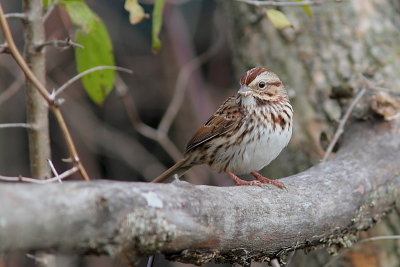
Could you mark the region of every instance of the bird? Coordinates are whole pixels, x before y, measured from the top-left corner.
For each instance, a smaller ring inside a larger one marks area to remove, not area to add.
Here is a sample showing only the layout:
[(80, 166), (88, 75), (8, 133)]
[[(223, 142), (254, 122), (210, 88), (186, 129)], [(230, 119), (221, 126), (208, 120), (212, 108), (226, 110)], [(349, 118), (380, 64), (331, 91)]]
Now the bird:
[[(208, 164), (214, 171), (226, 173), (239, 186), (262, 186), (265, 182), (281, 188), (287, 188), (281, 182), (265, 177), (258, 172), (275, 159), (288, 144), (292, 136), (293, 118), (293, 110), (286, 90), (282, 82), (276, 74), (269, 69), (259, 66), (246, 71), (240, 79), (240, 87), (236, 94), (228, 98), (218, 109), (194, 134), (188, 143), (183, 158), (156, 178), (151, 182), (163, 182), (169, 177), (176, 174), (180, 177), (188, 170), (195, 165)], [(237, 177), (244, 174), (251, 174), (256, 180), (248, 181)]]

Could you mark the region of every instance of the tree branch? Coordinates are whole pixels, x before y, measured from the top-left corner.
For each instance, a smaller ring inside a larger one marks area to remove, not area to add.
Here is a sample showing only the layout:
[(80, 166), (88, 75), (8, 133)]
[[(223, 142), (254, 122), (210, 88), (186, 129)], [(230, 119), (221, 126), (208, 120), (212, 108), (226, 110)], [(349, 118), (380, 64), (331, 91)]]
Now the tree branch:
[(322, 159), (322, 161), (326, 161), (331, 153), (333, 149), (339, 138), (344, 131), (344, 127), (350, 116), (357, 103), (361, 100), (362, 96), (365, 94), (366, 90), (367, 89), (363, 88), (361, 89), (360, 89), (356, 96), (350, 104), (343, 117), (340, 121), (337, 129), (335, 132), (334, 136), (327, 149)]
[(70, 176), (80, 170), (75, 166), (70, 169), (66, 171), (59, 175), (54, 176), (56, 177), (45, 179), (39, 179), (35, 178), (18, 176), (16, 177), (6, 176), (0, 175), (0, 179), (1, 181), (14, 182), (24, 182), (41, 184), (52, 183), (57, 181), (61, 182), (60, 181)]
[[(256, 6), (276, 6), (280, 7), (289, 6), (297, 6), (302, 7), (312, 5), (319, 5), (329, 3), (331, 3), (326, 1), (325, 2), (321, 1), (279, 1), (281, 2), (273, 1), (266, 1), (260, 0), (262, 1), (256, 0), (236, 0), (236, 1), (245, 3)], [(331, 2), (333, 3), (341, 3), (345, 1), (346, 0), (335, 0)]]
[(65, 122), (64, 118), (58, 105), (56, 99), (53, 99), (44, 86), (35, 75), (30, 68), (18, 50), (13, 38), (7, 21), (4, 15), (3, 8), (0, 2), (0, 27), (2, 30), (9, 49), (16, 62), (20, 67), (24, 73), (27, 79), (30, 81), (47, 103), (54, 114), (59, 125), (62, 133), (65, 140), (73, 163), (79, 168), (79, 172), (83, 179), (90, 180), (89, 176), (86, 171), (80, 159), (71, 135)]
[(249, 0), (236, 0), (236, 1), (245, 3), (257, 6), (300, 6), (315, 5), (319, 5), (323, 3), (324, 2), (318, 1), (303, 1), (299, 2), (293, 1), (280, 2), (272, 1), (267, 1)]
[(72, 47), (84, 48), (85, 47), (81, 45), (72, 41), (68, 36), (65, 40), (53, 40), (47, 41), (41, 44), (36, 46), (36, 51), (42, 51), (43, 48), (47, 46), (51, 46), (57, 48), (61, 49), (59, 50), (64, 50), (69, 48)]
[(119, 71), (122, 71), (131, 74), (133, 73), (132, 70), (125, 68), (117, 66), (98, 66), (91, 68), (84, 71), (78, 74), (67, 81), (55, 91), (52, 95), (53, 98), (55, 98), (60, 94), (69, 86), (80, 79), (84, 76), (96, 71), (108, 69)]
[(32, 129), (33, 127), (33, 126), (27, 123), (3, 123), (5, 124), (0, 124), (0, 129), (5, 128), (25, 128)]
[[(252, 260), (262, 261), (280, 257), (289, 251), (323, 244), (332, 249), (350, 246), (356, 238), (355, 234), (370, 227), (394, 207), (400, 196), (400, 166), (398, 162), (400, 155), (400, 120), (380, 123), (370, 121), (353, 123), (347, 131), (341, 148), (334, 159), (319, 164), (304, 172), (282, 179), (289, 191), (285, 191), (272, 187), (225, 187), (195, 186), (182, 181), (168, 184), (131, 183), (98, 181), (89, 183), (74, 182), (36, 186), (24, 184), (8, 184), (0, 186), (0, 241), (0, 251), (20, 251), (50, 249), (75, 252), (133, 256), (161, 252), (170, 259), (199, 264), (210, 261), (246, 263)], [(38, 201), (44, 197), (47, 201)]]
[(20, 89), (23, 84), (25, 80), (25, 76), (23, 74), (19, 74), (14, 80), (10, 86), (2, 92), (0, 94), (0, 105), (7, 101), (10, 98)]
[(3, 16), (8, 19), (11, 18), (16, 18), (20, 19), (25, 20), (27, 16), (26, 15), (25, 13), (8, 13)]

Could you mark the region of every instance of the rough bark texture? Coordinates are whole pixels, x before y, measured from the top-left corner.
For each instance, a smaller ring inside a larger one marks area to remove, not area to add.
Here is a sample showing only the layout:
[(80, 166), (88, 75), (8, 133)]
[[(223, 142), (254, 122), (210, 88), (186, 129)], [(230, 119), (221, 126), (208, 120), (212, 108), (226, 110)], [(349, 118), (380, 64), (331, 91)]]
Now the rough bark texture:
[(306, 171), (282, 180), (288, 188), (287, 192), (273, 187), (224, 187), (194, 186), (185, 182), (161, 184), (110, 182), (101, 181), (86, 183), (81, 182), (45, 185), (19, 184), (1, 185), (0, 193), (0, 251), (21, 251), (45, 249), (130, 256), (153, 253), (159, 251), (167, 255), (170, 259), (199, 264), (211, 261), (244, 263), (253, 260), (261, 261), (280, 256), (291, 250), (324, 244), (334, 250), (338, 247), (348, 247), (355, 241), (357, 232), (369, 228), (396, 205), (400, 195), (400, 166), (398, 162), (400, 155), (400, 122), (384, 123), (368, 121), (356, 123), (349, 129), (342, 148), (334, 159), (317, 165)]
[[(382, 86), (396, 90), (400, 81), (400, 52), (399, 47), (400, 37), (398, 29), (400, 22), (400, 2), (395, 0), (388, 1), (372, 0), (354, 0), (338, 3), (328, 0), (317, 6), (312, 6), (313, 18), (308, 17), (301, 7), (293, 7), (277, 8), (285, 13), (295, 27), (280, 31), (274, 28), (265, 16), (265, 10), (247, 4), (230, 1), (225, 2), (225, 14), (231, 18), (231, 42), (238, 75), (250, 66), (261, 65), (271, 68), (279, 75), (288, 89), (295, 112), (293, 137), (289, 146), (265, 171), (267, 176), (277, 177), (299, 172), (316, 163), (321, 159), (325, 147), (322, 141), (326, 139), (328, 144), (336, 127), (337, 120), (343, 115), (346, 98), (353, 95), (361, 86), (353, 83), (354, 77), (361, 72)], [(354, 252), (355, 257), (351, 256), (346, 259), (346, 266), (367, 266), (359, 262), (359, 258), (363, 258), (375, 266), (396, 266), (400, 265), (399, 243), (386, 241), (372, 244), (363, 244), (359, 250), (365, 250), (364, 254)], [(386, 223), (368, 233), (365, 237), (379, 235), (398, 234), (400, 225), (396, 219), (400, 214), (393, 214)], [(303, 259), (298, 258), (293, 260), (294, 266), (323, 266), (330, 257), (322, 252), (313, 254)], [(340, 101), (330, 98), (331, 94), (341, 97)], [(343, 262), (335, 266), (344, 266)]]
[[(28, 131), (30, 160), (31, 172), (33, 177), (41, 178), (50, 177), (50, 169), (47, 160), (51, 158), (49, 133), (48, 118), (48, 106), (46, 102), (31, 82), (26, 81), (27, 107), (27, 122), (34, 127)], [(46, 74), (44, 51), (37, 51), (36, 46), (45, 42), (45, 34), (44, 23), (42, 13), (43, 11), (42, 0), (24, 0), (24, 12), (27, 18), (24, 24), (24, 34), (25, 46), (24, 50), (25, 58), (31, 69), (42, 84), (46, 84), (45, 72)]]
[(395, 89), (400, 82), (400, 69), (397, 64), (400, 60), (398, 25), (400, 25), (399, 1), (359, 0), (345, 1), (339, 4), (327, 0), (321, 5), (313, 6), (313, 18), (308, 17), (301, 7), (287, 7), (281, 9), (295, 26), (281, 31), (274, 28), (266, 17), (264, 9), (232, 1), (226, 1), (227, 14), (231, 14), (231, 42), (239, 75), (249, 67), (260, 65), (270, 68), (279, 75), (287, 87), (295, 110), (294, 133), (289, 149), (280, 156), (281, 162), (292, 162), (288, 165), (275, 161), (276, 169), (274, 173), (285, 176), (305, 169), (319, 160), (323, 152), (320, 141), (321, 132), (331, 135), (334, 124), (341, 116), (341, 107), (337, 100), (329, 97), (333, 93), (339, 91), (351, 94), (357, 90), (351, 82), (356, 74), (366, 73), (378, 82), (383, 82), (382, 86)]

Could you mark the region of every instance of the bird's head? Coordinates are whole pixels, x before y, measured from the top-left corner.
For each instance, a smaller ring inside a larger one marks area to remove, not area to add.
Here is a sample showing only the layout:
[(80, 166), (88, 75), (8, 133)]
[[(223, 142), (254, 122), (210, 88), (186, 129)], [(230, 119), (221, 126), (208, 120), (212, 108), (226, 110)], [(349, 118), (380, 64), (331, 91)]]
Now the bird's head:
[(243, 104), (246, 105), (256, 104), (258, 105), (267, 104), (271, 104), (283, 101), (287, 101), (288, 99), (287, 93), (284, 86), (278, 76), (274, 73), (268, 69), (261, 67), (256, 67), (245, 72), (240, 80), (240, 88), (238, 92), (238, 96), (240, 97)]

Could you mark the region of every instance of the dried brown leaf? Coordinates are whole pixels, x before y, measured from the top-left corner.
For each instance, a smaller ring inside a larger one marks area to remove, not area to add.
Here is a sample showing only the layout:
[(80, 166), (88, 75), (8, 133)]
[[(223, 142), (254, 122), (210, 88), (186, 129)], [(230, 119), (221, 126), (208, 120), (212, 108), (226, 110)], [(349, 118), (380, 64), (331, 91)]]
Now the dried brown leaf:
[(394, 98), (388, 94), (383, 92), (378, 92), (372, 97), (371, 108), (374, 112), (380, 115), (387, 121), (392, 120), (396, 118), (400, 115), (400, 103)]

